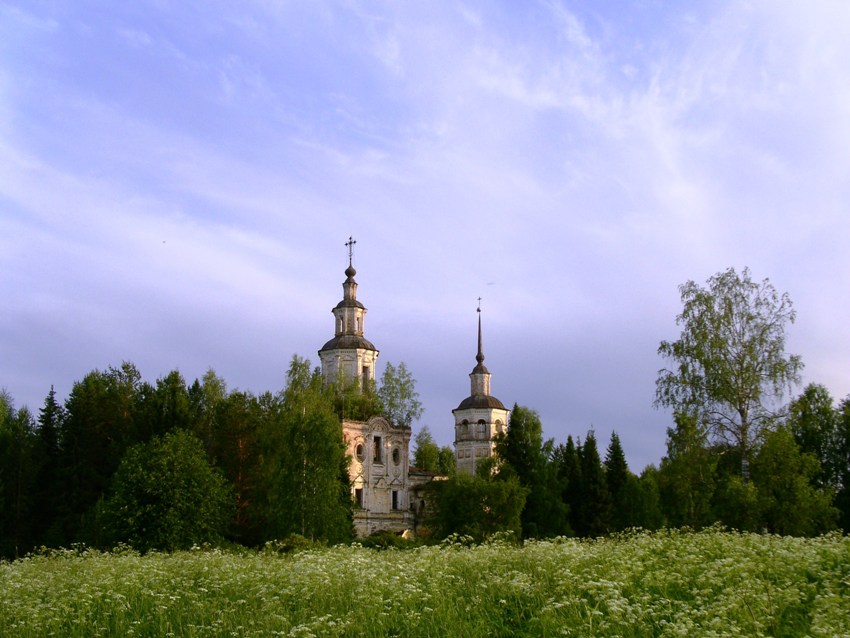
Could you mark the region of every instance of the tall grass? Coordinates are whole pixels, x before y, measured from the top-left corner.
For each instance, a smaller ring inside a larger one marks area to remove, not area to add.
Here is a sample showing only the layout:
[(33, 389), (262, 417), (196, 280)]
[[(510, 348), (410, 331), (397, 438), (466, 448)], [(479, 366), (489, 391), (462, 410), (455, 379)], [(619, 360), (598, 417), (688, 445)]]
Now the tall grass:
[(701, 533), (674, 532), (639, 533), (592, 541), (559, 539), (516, 546), (500, 543), (469, 547), (459, 543), (408, 550), (377, 551), (356, 546), (312, 550), (291, 554), (198, 551), (140, 556), (132, 552), (67, 551), (35, 556), (0, 565), (0, 636), (402, 636), (850, 636), (850, 539), (836, 534), (810, 539), (728, 533), (711, 529)]

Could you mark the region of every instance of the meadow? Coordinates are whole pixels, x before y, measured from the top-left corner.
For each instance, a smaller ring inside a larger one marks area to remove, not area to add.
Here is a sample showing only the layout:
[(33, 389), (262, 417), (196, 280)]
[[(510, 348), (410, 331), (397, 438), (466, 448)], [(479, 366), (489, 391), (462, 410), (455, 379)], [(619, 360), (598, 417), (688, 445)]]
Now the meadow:
[(353, 545), (286, 553), (208, 550), (140, 555), (127, 549), (108, 553), (82, 549), (43, 553), (0, 565), (0, 635), (5, 636), (447, 636), (850, 636), (850, 538), (837, 534), (808, 539), (727, 532), (713, 529), (701, 532), (672, 531), (631, 533), (592, 541), (569, 539), (528, 542), (521, 546), (499, 541), (474, 547), (459, 539), (436, 546), (381, 551)]

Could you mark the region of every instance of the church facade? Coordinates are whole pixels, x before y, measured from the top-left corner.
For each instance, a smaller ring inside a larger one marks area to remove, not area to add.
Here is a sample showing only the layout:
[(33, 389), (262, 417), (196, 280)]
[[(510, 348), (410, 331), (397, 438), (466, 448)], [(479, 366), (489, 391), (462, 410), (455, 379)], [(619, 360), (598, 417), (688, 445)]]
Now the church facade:
[[(426, 509), (425, 487), (436, 475), (410, 466), (410, 450), (411, 428), (390, 423), (384, 416), (376, 415), (365, 421), (342, 419), (342, 431), (350, 460), (349, 475), (354, 505), (354, 528), (359, 537), (382, 531), (416, 533)], [(318, 352), (325, 384), (337, 382), (360, 385), (361, 391), (368, 391), (374, 382), (379, 351), (365, 336), (365, 317), (367, 310), (357, 298), (357, 285), (352, 260), (353, 239), (349, 238), (349, 262), (343, 287), (343, 298), (332, 310), (334, 317), (334, 337), (324, 344)], [(498, 399), (490, 395), (490, 374), (483, 364), (480, 309), (479, 307), (477, 364), (470, 375), (471, 393), (453, 412), (455, 419), (455, 453), (458, 472), (474, 473), (479, 462), (493, 454), (495, 436), (507, 427), (509, 412)]]

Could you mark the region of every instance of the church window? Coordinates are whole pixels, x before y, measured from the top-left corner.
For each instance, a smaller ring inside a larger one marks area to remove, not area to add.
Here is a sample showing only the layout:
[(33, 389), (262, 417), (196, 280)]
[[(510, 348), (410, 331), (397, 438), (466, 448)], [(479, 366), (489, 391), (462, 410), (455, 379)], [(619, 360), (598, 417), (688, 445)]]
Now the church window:
[(362, 443), (361, 443), (356, 446), (355, 450), (355, 454), (358, 461), (362, 462), (364, 459), (364, 447)]
[(400, 462), (400, 451), (397, 447), (393, 449), (392, 454), (393, 463), (398, 466)]
[(362, 377), (364, 382), (368, 382), (370, 379), (370, 367), (364, 365), (362, 368)]
[(501, 420), (497, 420), (496, 423), (496, 432), (498, 433), (502, 433), (503, 431), (503, 424)]
[(382, 438), (379, 436), (375, 436), (374, 439), (373, 462), (379, 464), (383, 464), (382, 447)]
[(477, 431), (476, 433), (479, 438), (485, 438), (485, 434), (486, 422), (482, 419), (480, 419), (477, 424)]
[(356, 332), (360, 332), (361, 328), (360, 327), (360, 319), (361, 318), (357, 317), (355, 319), (355, 328)]
[(399, 497), (398, 499), (399, 494), (397, 490), (393, 490), (392, 493), (392, 510), (398, 510), (399, 508)]
[(363, 488), (355, 488), (355, 497), (356, 507), (363, 509)]

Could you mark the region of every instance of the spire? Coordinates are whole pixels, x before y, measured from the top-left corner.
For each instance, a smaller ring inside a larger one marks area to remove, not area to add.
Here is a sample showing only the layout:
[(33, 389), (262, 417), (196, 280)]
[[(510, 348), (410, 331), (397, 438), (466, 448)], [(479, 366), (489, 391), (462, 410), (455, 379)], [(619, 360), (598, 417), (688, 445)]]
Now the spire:
[(479, 296), (478, 301), (478, 306), (477, 310), (478, 316), (478, 346), (476, 358), (477, 364), (472, 373), (473, 375), (480, 374), (490, 374), (483, 364), (485, 358), (483, 352), (482, 328), (481, 313), (481, 299)]
[(483, 364), (484, 359), (482, 343), (481, 315), (481, 296), (478, 299), (478, 306), (477, 310), (478, 316), (478, 352), (476, 358), (479, 365)]

